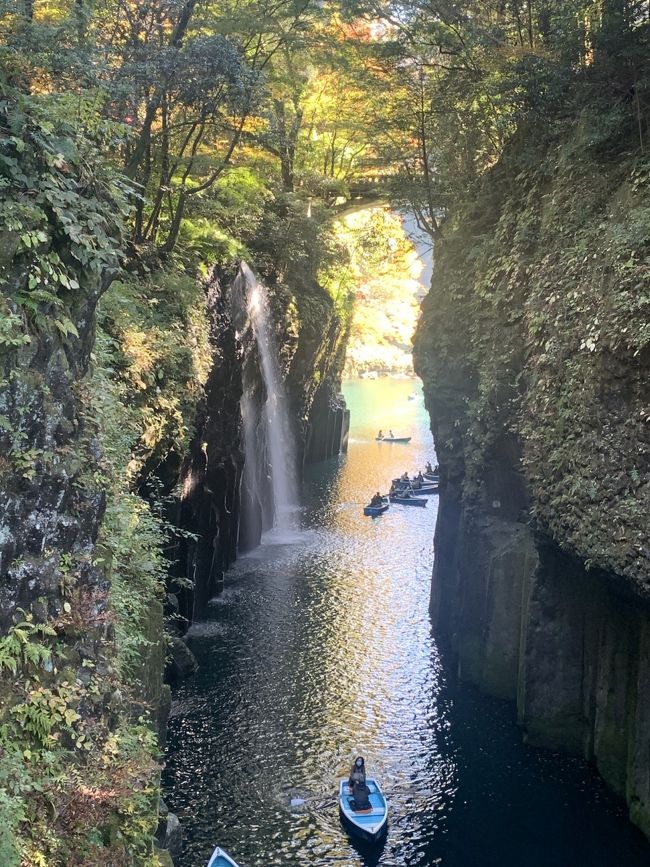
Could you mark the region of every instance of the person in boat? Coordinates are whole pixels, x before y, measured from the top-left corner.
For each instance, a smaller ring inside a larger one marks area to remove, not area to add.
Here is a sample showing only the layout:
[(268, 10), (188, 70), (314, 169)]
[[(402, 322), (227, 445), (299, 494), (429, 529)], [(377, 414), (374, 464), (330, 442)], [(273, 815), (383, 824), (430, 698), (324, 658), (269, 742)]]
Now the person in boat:
[(425, 467), (425, 471), (429, 474), (433, 474), (434, 472), (430, 461), (427, 461)]
[(397, 487), (395, 483), (396, 482), (392, 482), (390, 487), (389, 496), (393, 497), (397, 495), (398, 491)]
[(372, 805), (369, 799), (370, 791), (365, 781), (355, 781), (352, 790), (353, 797), (350, 801), (350, 805), (353, 811), (358, 812), (372, 810)]
[(383, 431), (381, 428), (378, 432), (377, 437), (377, 439), (382, 439), (384, 438)]
[(421, 471), (419, 471), (416, 477), (415, 476), (416, 481), (420, 483), (420, 484), (424, 482), (424, 477)]
[(410, 481), (408, 472), (404, 472), (400, 478), (400, 480), (403, 482), (408, 482)]
[(380, 493), (376, 492), (373, 496), (370, 501), (370, 507), (380, 507), (383, 503), (383, 499)]
[(392, 430), (389, 430), (388, 438), (392, 439), (394, 438), (394, 434), (393, 434)]
[(358, 756), (355, 760), (351, 768), (348, 783), (350, 790), (354, 788), (355, 783), (361, 782), (365, 784), (366, 778), (365, 760), (362, 756)]
[(436, 464), (433, 471), (434, 474), (439, 474), (439, 464)]

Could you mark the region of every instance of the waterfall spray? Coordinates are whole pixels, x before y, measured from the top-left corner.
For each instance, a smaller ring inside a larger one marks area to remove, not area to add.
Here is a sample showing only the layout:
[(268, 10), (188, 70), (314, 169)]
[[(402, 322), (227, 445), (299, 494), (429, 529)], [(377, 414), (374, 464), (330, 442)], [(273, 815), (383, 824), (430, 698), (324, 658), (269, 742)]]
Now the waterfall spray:
[[(256, 277), (246, 263), (242, 263), (241, 269), (246, 282), (247, 310), (258, 348), (261, 371), (266, 390), (266, 401), (263, 407), (273, 500), (274, 526), (280, 529), (291, 529), (298, 499), (297, 494), (295, 445), (290, 424), (286, 394), (280, 372), (277, 348), (274, 337), (266, 288)], [(245, 428), (244, 432), (247, 439), (252, 437), (251, 415), (253, 411), (250, 395), (245, 394), (241, 401)], [(246, 441), (246, 455), (256, 461), (252, 455), (256, 448), (255, 443)]]

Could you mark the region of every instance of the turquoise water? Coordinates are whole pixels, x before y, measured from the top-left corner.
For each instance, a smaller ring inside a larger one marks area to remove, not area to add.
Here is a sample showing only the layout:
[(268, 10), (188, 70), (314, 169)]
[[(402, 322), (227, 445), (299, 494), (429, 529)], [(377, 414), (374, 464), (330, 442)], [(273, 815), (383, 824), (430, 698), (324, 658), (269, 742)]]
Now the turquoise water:
[[(192, 628), (190, 642), (202, 668), (175, 691), (165, 778), (170, 808), (179, 814), (187, 840), (181, 867), (204, 866), (215, 844), (224, 845), (243, 867), (342, 865), (513, 867), (648, 865), (650, 847), (625, 818), (623, 809), (583, 763), (524, 748), (512, 719), (512, 708), (455, 683), (432, 633), (427, 615), (437, 498), (424, 509), (393, 507), (379, 519), (364, 518), (361, 507), (375, 490), (386, 491), (391, 478), (435, 458), (419, 387), (409, 380), (346, 383), (345, 392), (353, 414), (349, 456), (310, 467), (305, 478), (300, 532), (270, 535), (263, 546), (239, 562), (227, 577), (225, 592), (211, 604), (209, 621)], [(358, 752), (364, 753), (370, 771), (382, 781), (390, 802), (390, 827), (385, 843), (377, 848), (358, 847), (341, 828), (334, 799), (338, 780)], [(407, 447), (374, 442), (379, 427), (413, 437)], [(297, 794), (312, 798), (304, 809), (291, 810), (289, 800)]]

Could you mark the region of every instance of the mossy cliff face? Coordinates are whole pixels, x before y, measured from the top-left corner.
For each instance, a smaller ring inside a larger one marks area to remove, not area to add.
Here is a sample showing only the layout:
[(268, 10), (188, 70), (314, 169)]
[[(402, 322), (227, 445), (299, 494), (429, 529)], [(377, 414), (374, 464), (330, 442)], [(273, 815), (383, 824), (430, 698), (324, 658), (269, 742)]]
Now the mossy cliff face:
[(606, 780), (628, 800), (631, 816), (650, 836), (650, 681), (647, 676), (650, 585), (650, 551), (646, 543), (650, 500), (650, 297), (648, 293), (650, 229), (650, 170), (631, 129), (629, 105), (605, 104), (557, 127), (554, 139), (545, 131), (527, 130), (484, 180), (479, 196), (450, 222), (437, 249), (432, 291), (425, 301), (416, 343), (416, 368), (423, 379), (442, 476), (431, 609), (438, 628), (448, 634), (459, 657), (461, 674), (496, 694), (516, 699), (520, 721), (529, 742), (578, 752), (595, 761)]
[(303, 282), (296, 299), (297, 345), (288, 371), (287, 384), (293, 414), (296, 418), (299, 449), (298, 462), (326, 459), (347, 450), (347, 441), (350, 417), (341, 390), (341, 378), (345, 362), (350, 322), (337, 311), (331, 297), (315, 281)]
[[(20, 864), (153, 864), (152, 837), (156, 822), (159, 768), (155, 759), (155, 724), (144, 704), (161, 693), (161, 623), (148, 652), (144, 624), (132, 636), (128, 660), (115, 643), (119, 625), (111, 580), (111, 536), (98, 543), (116, 490), (100, 446), (104, 435), (87, 377), (95, 335), (95, 308), (119, 267), (120, 217), (123, 202), (110, 171), (93, 166), (95, 153), (62, 124), (43, 122), (9, 97), (3, 103), (0, 121), (4, 145), (13, 144), (15, 158), (5, 161), (1, 207), (3, 229), (0, 238), (0, 660), (0, 778), (0, 862), (8, 867)], [(150, 674), (153, 686), (133, 678), (135, 670)]]
[[(250, 373), (255, 401), (265, 399), (254, 342), (242, 302), (233, 298), (234, 273), (214, 273), (207, 282), (175, 263), (163, 267), (152, 251), (141, 250), (124, 257), (124, 185), (87, 142), (64, 124), (38, 120), (35, 108), (7, 98), (0, 107), (0, 135), (13, 156), (2, 163), (0, 258), (0, 764), (0, 863), (5, 867), (40, 863), (84, 867), (106, 862), (119, 867), (158, 864), (153, 840), (158, 818), (160, 771), (158, 749), (163, 746), (170, 693), (161, 676), (170, 649), (172, 674), (189, 674), (194, 661), (177, 634), (166, 639), (165, 620), (176, 634), (204, 613), (241, 541), (239, 516), (243, 459), (240, 406), (244, 369)], [(276, 337), (301, 459), (313, 430), (323, 438), (322, 454), (337, 452), (344, 439), (345, 409), (336, 402), (348, 326), (316, 279), (285, 271), (268, 274)], [(271, 513), (266, 483), (247, 493), (256, 499), (260, 520), (249, 541), (254, 544)], [(170, 813), (162, 822), (157, 839), (171, 850), (179, 845), (178, 822)]]

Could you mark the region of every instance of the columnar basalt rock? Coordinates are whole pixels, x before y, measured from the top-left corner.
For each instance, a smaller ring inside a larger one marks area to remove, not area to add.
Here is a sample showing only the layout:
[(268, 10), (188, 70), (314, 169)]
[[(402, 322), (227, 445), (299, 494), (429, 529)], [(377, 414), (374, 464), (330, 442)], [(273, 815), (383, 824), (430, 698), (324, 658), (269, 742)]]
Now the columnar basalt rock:
[[(61, 615), (63, 602), (61, 557), (64, 553), (74, 565), (76, 589), (93, 600), (99, 624), (106, 609), (107, 584), (103, 575), (93, 565), (95, 545), (104, 507), (104, 497), (99, 487), (88, 479), (88, 468), (98, 463), (101, 457), (92, 426), (87, 423), (83, 411), (83, 383), (94, 332), (82, 329), (82, 323), (92, 319), (99, 286), (91, 286), (84, 306), (77, 306), (81, 338), (67, 342), (58, 334), (32, 332), (28, 344), (0, 357), (0, 449), (2, 469), (0, 476), (0, 631), (5, 632), (14, 619), (18, 608), (36, 613), (40, 620)], [(106, 630), (98, 625), (98, 636)]]
[[(604, 155), (591, 149), (588, 131), (595, 120), (586, 115), (579, 130), (567, 129), (558, 140), (516, 141), (485, 179), (478, 198), (449, 222), (437, 249), (432, 291), (425, 301), (416, 342), (416, 368), (421, 375), (441, 469), (441, 489), (431, 601), (432, 617), (440, 635), (446, 634), (462, 676), (494, 694), (515, 700), (525, 738), (532, 744), (570, 751), (593, 761), (610, 787), (627, 799), (631, 817), (650, 837), (650, 681), (647, 677), (650, 618), (650, 561), (646, 546), (650, 467), (647, 422), (648, 382), (647, 309), (638, 293), (647, 267), (641, 264), (648, 241), (646, 179), (639, 182), (623, 129)], [(576, 198), (576, 175), (599, 179)]]
[(236, 558), (239, 522), (240, 490), (243, 455), (241, 440), (239, 403), (242, 391), (241, 380), (242, 347), (233, 321), (228, 278), (214, 273), (207, 286), (207, 311), (209, 316), (213, 363), (205, 388), (205, 394), (188, 454), (181, 472), (181, 490), (178, 517), (178, 526), (194, 535), (180, 540), (178, 551), (179, 567), (188, 584), (183, 583), (179, 589), (182, 615), (188, 624), (204, 617), (209, 599), (222, 589), (224, 572)]

